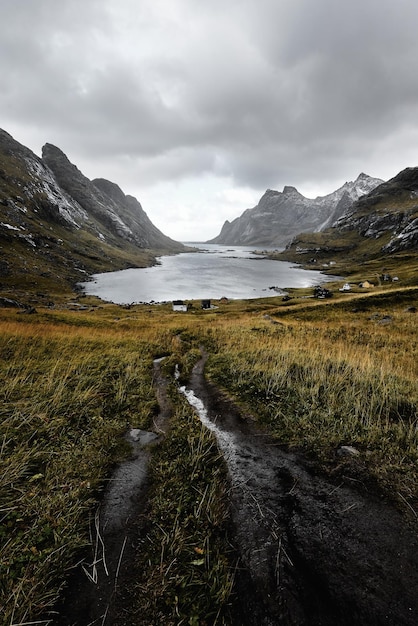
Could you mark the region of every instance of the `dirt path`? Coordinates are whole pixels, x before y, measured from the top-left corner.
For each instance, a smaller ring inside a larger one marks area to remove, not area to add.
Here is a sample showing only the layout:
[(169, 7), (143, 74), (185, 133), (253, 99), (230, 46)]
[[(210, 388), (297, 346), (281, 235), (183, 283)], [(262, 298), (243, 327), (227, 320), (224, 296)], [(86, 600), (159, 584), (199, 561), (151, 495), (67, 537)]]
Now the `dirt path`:
[[(205, 356), (194, 368), (189, 386), (182, 390), (198, 412), (203, 423), (213, 431), (228, 465), (231, 484), (230, 499), (232, 519), (231, 540), (240, 558), (236, 578), (237, 596), (234, 609), (234, 626), (416, 626), (418, 622), (418, 535), (409, 529), (399, 512), (377, 493), (367, 491), (365, 487), (340, 478), (337, 483), (316, 474), (302, 458), (285, 452), (268, 437), (257, 430), (253, 421), (241, 415), (237, 407), (204, 379)], [(118, 468), (110, 483), (97, 520), (101, 538), (94, 538), (91, 563), (97, 560), (95, 572), (83, 563), (91, 578), (79, 567), (58, 610), (54, 626), (99, 624), (106, 626), (129, 624), (136, 553), (142, 541), (141, 534), (146, 497), (146, 466), (148, 451), (143, 445), (150, 435), (139, 431), (132, 433), (133, 457)], [(154, 367), (154, 380), (161, 411), (154, 424), (157, 432), (165, 431), (171, 408), (166, 392), (167, 383), (156, 360)], [(103, 563), (102, 539), (106, 547), (106, 574)]]
[(56, 608), (53, 618), (53, 626), (110, 626), (118, 624), (129, 625), (124, 619), (124, 615), (129, 616), (132, 603), (134, 603), (132, 583), (135, 579), (137, 563), (136, 555), (143, 540), (143, 531), (146, 520), (147, 469), (150, 451), (148, 444), (158, 442), (158, 436), (165, 432), (172, 410), (167, 395), (168, 380), (163, 375), (160, 368), (160, 358), (154, 361), (154, 384), (160, 409), (153, 423), (155, 433), (132, 428), (125, 436), (131, 446), (131, 457), (119, 465), (115, 470), (105, 489), (102, 501), (96, 512), (95, 518), (91, 520), (91, 553), (77, 566), (69, 580), (61, 601)]
[(56, 610), (56, 614), (53, 622), (54, 626), (66, 626), (111, 625), (130, 600), (125, 598), (126, 583), (134, 567), (137, 546), (141, 539), (141, 531), (146, 500), (148, 451), (146, 445), (157, 435), (145, 431), (133, 430), (126, 436), (132, 447), (132, 457), (117, 467), (108, 484), (104, 494), (103, 500), (90, 524), (91, 530), (91, 551), (76, 568), (70, 578), (62, 600)]
[(418, 622), (418, 540), (398, 511), (379, 495), (340, 478), (336, 484), (324, 477), (315, 474), (301, 458), (283, 451), (267, 437), (256, 430), (250, 419), (243, 419), (237, 408), (205, 380), (203, 373), (205, 361), (204, 357), (194, 368), (189, 388), (203, 403), (203, 422), (210, 421), (228, 464), (231, 481), (231, 500), (234, 544), (240, 555), (242, 567), (237, 577), (239, 596), (236, 625), (351, 626), (416, 626)]

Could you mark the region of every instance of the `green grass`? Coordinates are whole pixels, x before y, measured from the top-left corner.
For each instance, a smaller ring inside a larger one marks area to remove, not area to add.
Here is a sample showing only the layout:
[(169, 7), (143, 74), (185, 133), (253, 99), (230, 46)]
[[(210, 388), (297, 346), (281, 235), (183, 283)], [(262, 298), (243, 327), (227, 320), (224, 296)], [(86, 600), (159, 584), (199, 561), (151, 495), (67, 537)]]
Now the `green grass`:
[[(217, 334), (217, 348), (208, 365), (211, 378), (247, 407), (283, 444), (303, 450), (325, 466), (335, 466), (335, 449), (342, 444), (349, 444), (358, 448), (367, 473), (386, 487), (400, 493), (416, 507), (418, 500), (418, 384), (416, 314), (406, 311), (407, 306), (417, 305), (417, 290), (402, 294), (351, 299), (349, 307), (346, 301), (325, 303), (310, 302), (285, 311), (278, 309), (275, 314), (270, 310), (270, 318), (240, 319), (240, 325), (226, 322)], [(364, 308), (354, 313), (355, 302)]]
[[(0, 604), (4, 606), (4, 626), (38, 620), (52, 604), (78, 551), (89, 543), (88, 522), (114, 464), (125, 452), (120, 439), (128, 425), (150, 428), (157, 409), (152, 366), (153, 357), (165, 355), (164, 367), (169, 377), (178, 362), (186, 379), (204, 344), (209, 353), (208, 374), (282, 444), (302, 451), (327, 472), (347, 471), (384, 489), (414, 519), (418, 509), (418, 383), (416, 316), (407, 307), (418, 306), (418, 289), (390, 285), (364, 293), (338, 294), (324, 302), (295, 295), (287, 304), (280, 297), (222, 304), (214, 312), (202, 312), (197, 308), (186, 314), (174, 314), (168, 306), (116, 307), (85, 297), (78, 301), (89, 305), (86, 311), (69, 310), (64, 298), (56, 309), (38, 306), (35, 315), (23, 315), (14, 310), (0, 309), (0, 507), (1, 565)], [(202, 426), (182, 397), (172, 388), (174, 414), (165, 442), (152, 450), (146, 541), (138, 566), (138, 592), (131, 623), (171, 624), (228, 623), (229, 608), (234, 596), (233, 582), (234, 558), (227, 541), (227, 484), (224, 466), (211, 435)], [(340, 444), (354, 445), (361, 454), (348, 464), (336, 457), (335, 450)]]
[(227, 528), (227, 501), (225, 468), (212, 435), (203, 427), (190, 407), (177, 393), (177, 407), (167, 438), (153, 454), (150, 470), (152, 485), (149, 500), (151, 524), (146, 535), (138, 565), (139, 579), (136, 585), (137, 604), (130, 619), (130, 623), (162, 625), (226, 624), (231, 623), (229, 613), (234, 574), (232, 551), (228, 547), (226, 536)]
[(102, 336), (71, 326), (65, 328), (44, 324), (15, 324), (7, 323), (0, 335), (0, 385), (1, 393), (0, 454), (0, 495), (1, 577), (0, 594), (3, 607), (5, 624), (22, 622), (42, 613), (54, 599), (57, 585), (74, 552), (87, 541), (88, 512), (97, 497), (104, 479), (121, 453), (121, 435), (129, 424), (147, 424), (155, 409), (155, 399), (151, 383), (150, 365), (152, 358), (149, 344), (131, 336), (122, 337), (119, 333)]

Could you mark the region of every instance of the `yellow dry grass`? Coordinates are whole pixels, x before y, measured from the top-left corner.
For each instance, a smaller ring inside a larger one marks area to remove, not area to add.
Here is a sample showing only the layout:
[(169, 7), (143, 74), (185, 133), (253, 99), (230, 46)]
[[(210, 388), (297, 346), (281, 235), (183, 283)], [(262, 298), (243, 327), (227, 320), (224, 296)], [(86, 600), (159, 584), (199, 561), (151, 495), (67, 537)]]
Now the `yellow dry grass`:
[[(120, 436), (129, 425), (149, 428), (156, 410), (156, 399), (152, 381), (152, 360), (166, 354), (167, 371), (179, 362), (185, 377), (196, 359), (201, 344), (209, 351), (208, 375), (254, 415), (282, 444), (302, 449), (326, 469), (336, 469), (335, 449), (344, 443), (358, 448), (361, 471), (392, 492), (413, 516), (418, 509), (418, 378), (416, 316), (409, 307), (418, 307), (418, 293), (412, 289), (367, 297), (352, 295), (330, 303), (299, 299), (287, 306), (277, 299), (221, 304), (217, 310), (205, 312), (195, 309), (186, 314), (173, 313), (169, 306), (135, 306), (128, 309), (107, 304), (82, 311), (40, 309), (33, 316), (0, 309), (0, 475), (1, 603), (5, 608), (4, 625), (34, 620), (53, 602), (65, 568), (76, 550), (88, 541), (88, 518), (113, 463), (121, 456)], [(181, 454), (195, 468), (201, 432), (191, 426), (190, 417), (178, 399), (178, 407), (171, 437), (155, 460), (154, 510), (175, 512), (164, 493), (163, 472), (169, 473), (172, 489), (186, 502), (194, 503), (196, 493), (183, 477), (176, 486), (176, 472), (167, 469)], [(226, 602), (219, 589), (230, 580), (219, 540), (213, 566), (219, 567), (213, 594)], [(187, 554), (204, 541), (197, 528), (188, 527), (184, 543)], [(209, 436), (202, 454), (202, 463), (217, 463)], [(178, 536), (178, 525), (170, 518), (171, 529), (162, 527), (162, 537)], [(195, 488), (205, 492), (207, 477), (202, 473), (204, 482)], [(157, 572), (149, 572), (150, 579), (159, 580)], [(223, 493), (219, 483), (213, 493)], [(160, 607), (160, 595), (154, 600)]]

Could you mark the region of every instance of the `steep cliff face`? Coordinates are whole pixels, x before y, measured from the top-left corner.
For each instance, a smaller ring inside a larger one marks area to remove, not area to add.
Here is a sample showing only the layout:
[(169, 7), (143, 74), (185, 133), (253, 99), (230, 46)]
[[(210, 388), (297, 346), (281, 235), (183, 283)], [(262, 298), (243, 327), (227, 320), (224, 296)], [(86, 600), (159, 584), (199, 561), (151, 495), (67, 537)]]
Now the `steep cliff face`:
[(231, 222), (225, 222), (220, 234), (210, 242), (231, 245), (257, 245), (282, 247), (300, 232), (313, 232), (322, 230), (330, 225), (350, 208), (353, 203), (362, 195), (368, 193), (383, 181), (379, 179), (372, 178), (364, 174), (360, 174), (356, 181), (345, 183), (341, 188), (326, 196), (313, 199), (308, 199), (298, 192), (296, 188), (289, 186), (285, 186), (282, 192), (267, 190), (256, 207), (246, 210), (242, 215)]
[(3, 207), (2, 214), (19, 224), (28, 210), (39, 213), (60, 224), (76, 226), (87, 219), (87, 214), (80, 205), (60, 188), (53, 174), (43, 161), (27, 148), (17, 142), (5, 131), (0, 129), (0, 201)]
[(418, 168), (407, 168), (389, 181), (382, 184), (369, 194), (351, 207), (350, 211), (335, 223), (336, 230), (342, 233), (346, 231), (355, 231), (362, 237), (371, 239), (388, 238), (388, 242), (382, 246), (382, 252), (393, 252), (417, 248), (418, 244)]
[(43, 288), (52, 284), (63, 288), (85, 278), (87, 274), (126, 267), (150, 265), (156, 252), (172, 252), (185, 250), (183, 245), (168, 238), (153, 225), (137, 200), (123, 194), (119, 187), (107, 181), (89, 181), (67, 158), (61, 150), (48, 144), (44, 147), (42, 160), (26, 147), (16, 142), (10, 134), (0, 128), (0, 289), (27, 289), (31, 287)]
[(286, 249), (287, 254), (310, 255), (320, 256), (324, 254), (350, 251), (350, 255), (354, 258), (360, 254), (365, 259), (406, 251), (417, 252), (418, 248), (418, 168), (407, 168), (387, 182), (380, 185), (356, 202), (334, 223), (333, 227), (316, 234), (303, 233), (295, 237)]
[(104, 179), (95, 179), (91, 182), (101, 193), (106, 198), (114, 203), (118, 216), (128, 228), (135, 242), (142, 247), (154, 249), (178, 250), (184, 248), (179, 243), (174, 241), (162, 233), (151, 221), (137, 199), (130, 195), (125, 195), (118, 185)]
[(135, 198), (125, 196), (117, 185), (103, 179), (98, 179), (91, 181), (80, 172), (76, 166), (72, 164), (60, 149), (50, 144), (43, 146), (42, 155), (43, 161), (53, 173), (60, 187), (74, 199), (86, 212), (88, 216), (92, 217), (112, 234), (142, 248), (179, 249), (180, 245), (166, 236), (153, 225), (139, 203)]

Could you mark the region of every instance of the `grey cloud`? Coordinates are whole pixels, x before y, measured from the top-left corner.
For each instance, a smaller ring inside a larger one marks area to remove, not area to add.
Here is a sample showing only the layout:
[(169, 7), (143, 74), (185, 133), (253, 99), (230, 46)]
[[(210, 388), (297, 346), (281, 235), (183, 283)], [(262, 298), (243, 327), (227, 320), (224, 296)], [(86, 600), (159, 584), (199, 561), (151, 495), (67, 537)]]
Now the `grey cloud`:
[(415, 0), (367, 0), (338, 3), (333, 0), (296, 0), (292, 3), (270, 0), (197, 3), (193, 0), (157, 0), (145, 2), (102, 0), (30, 1), (0, 0), (0, 68), (2, 76), (0, 111), (5, 122), (45, 129), (45, 139), (86, 160), (135, 164), (141, 180), (178, 179), (210, 172), (218, 176), (231, 176), (238, 184), (259, 187), (298, 183), (306, 179), (345, 176), (345, 170), (357, 163), (360, 171), (381, 142), (407, 124), (417, 127), (418, 84), (415, 79), (418, 60), (418, 39), (415, 33), (418, 11)]

